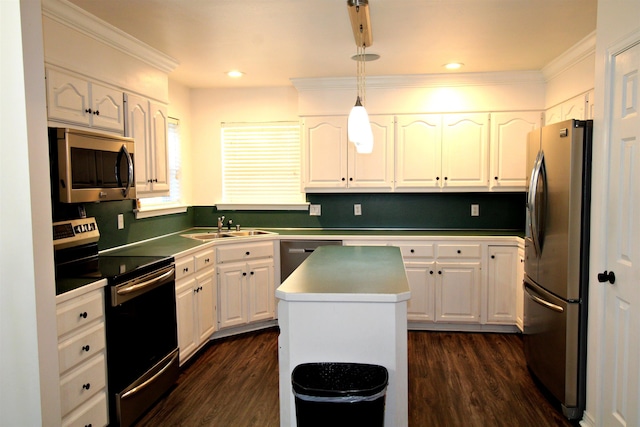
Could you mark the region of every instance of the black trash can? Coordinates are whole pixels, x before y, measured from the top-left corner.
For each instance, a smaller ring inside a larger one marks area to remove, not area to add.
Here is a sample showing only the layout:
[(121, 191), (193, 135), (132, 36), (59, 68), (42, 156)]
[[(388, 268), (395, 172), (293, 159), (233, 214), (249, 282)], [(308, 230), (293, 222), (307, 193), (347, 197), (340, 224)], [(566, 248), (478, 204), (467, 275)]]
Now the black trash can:
[(386, 368), (378, 365), (351, 363), (307, 363), (296, 366), (292, 373), (292, 386), (295, 399), (297, 426), (302, 427), (329, 426), (333, 427), (344, 426), (364, 426), (371, 427), (384, 426), (384, 417), (386, 390), (388, 382), (388, 372)]

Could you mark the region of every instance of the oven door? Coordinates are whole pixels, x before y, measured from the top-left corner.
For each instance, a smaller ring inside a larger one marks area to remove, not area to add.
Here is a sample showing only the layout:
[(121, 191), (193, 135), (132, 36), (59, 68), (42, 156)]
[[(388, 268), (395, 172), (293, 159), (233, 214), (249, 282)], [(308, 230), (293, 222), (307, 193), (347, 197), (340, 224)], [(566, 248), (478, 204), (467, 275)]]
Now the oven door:
[(178, 379), (178, 361), (174, 269), (172, 265), (119, 285), (112, 286), (106, 310), (107, 360), (111, 412), (111, 420), (122, 426), (130, 425)]

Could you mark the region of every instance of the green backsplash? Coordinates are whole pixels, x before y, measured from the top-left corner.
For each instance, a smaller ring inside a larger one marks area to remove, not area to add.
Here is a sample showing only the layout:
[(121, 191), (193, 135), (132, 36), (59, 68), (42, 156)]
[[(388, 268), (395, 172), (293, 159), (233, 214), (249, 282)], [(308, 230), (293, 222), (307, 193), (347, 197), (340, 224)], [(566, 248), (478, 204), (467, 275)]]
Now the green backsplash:
[[(217, 211), (215, 207), (194, 206), (194, 226), (215, 226), (218, 215), (223, 215), (244, 227), (297, 228), (301, 227), (324, 228), (445, 229), (463, 229), (524, 230), (525, 214), (525, 193), (430, 193), (416, 194), (395, 193), (391, 194), (307, 194), (307, 200), (311, 203), (321, 205), (321, 216), (310, 216), (307, 211)], [(480, 216), (470, 217), (471, 204), (479, 204)], [(354, 204), (361, 204), (362, 216), (353, 216)]]
[[(525, 221), (525, 193), (431, 193), (415, 194), (394, 193), (390, 194), (309, 194), (306, 199), (311, 203), (321, 205), (321, 216), (310, 216), (308, 211), (219, 211), (213, 206), (191, 206), (186, 213), (168, 215), (136, 220), (133, 211), (133, 201), (104, 202), (85, 205), (87, 215), (96, 218), (101, 235), (99, 243), (99, 250), (111, 248), (187, 229), (191, 227), (215, 226), (218, 216), (224, 215), (243, 227), (276, 228), (336, 228), (351, 229), (364, 228), (387, 229), (470, 229), (523, 231)], [(125, 229), (117, 230), (117, 214), (124, 214)], [(480, 216), (470, 217), (471, 204), (478, 204)], [(353, 204), (361, 204), (362, 216), (353, 216)]]

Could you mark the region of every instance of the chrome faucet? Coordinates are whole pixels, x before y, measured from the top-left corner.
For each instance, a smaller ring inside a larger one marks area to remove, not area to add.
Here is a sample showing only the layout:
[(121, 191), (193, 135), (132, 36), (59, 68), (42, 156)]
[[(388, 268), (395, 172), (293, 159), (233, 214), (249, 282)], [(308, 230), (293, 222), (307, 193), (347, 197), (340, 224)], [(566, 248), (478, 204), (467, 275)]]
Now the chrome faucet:
[(223, 224), (224, 222), (225, 216), (222, 216), (217, 218), (217, 226), (218, 232), (222, 231)]

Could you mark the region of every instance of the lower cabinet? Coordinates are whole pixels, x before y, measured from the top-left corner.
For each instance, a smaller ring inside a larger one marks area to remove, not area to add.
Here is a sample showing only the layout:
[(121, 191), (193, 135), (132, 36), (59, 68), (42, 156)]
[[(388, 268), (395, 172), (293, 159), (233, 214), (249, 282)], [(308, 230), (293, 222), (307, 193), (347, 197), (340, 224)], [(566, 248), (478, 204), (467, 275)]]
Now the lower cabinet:
[(436, 322), (481, 323), (480, 311), (481, 303), (481, 282), (480, 277), (481, 261), (455, 262), (443, 262), (437, 261), (435, 268), (437, 272), (435, 289), (436, 295), (436, 311), (435, 318)]
[(103, 287), (58, 303), (56, 308), (57, 316), (58, 349), (60, 380), (61, 411), (62, 417), (61, 426), (104, 426), (108, 424), (108, 410), (106, 380), (106, 349)]
[(176, 313), (177, 319), (178, 341), (180, 352), (180, 364), (182, 364), (207, 342), (208, 338), (214, 333), (216, 324), (216, 305), (217, 299), (215, 281), (215, 265), (214, 250), (211, 248), (186, 257), (176, 258)]
[(524, 330), (524, 289), (523, 285), (524, 279), (524, 248), (520, 247), (518, 249), (518, 256), (516, 278), (516, 324), (521, 332)]
[(218, 264), (217, 269), (219, 300), (218, 320), (220, 329), (235, 327), (254, 322), (273, 319), (275, 315), (274, 250), (273, 241), (266, 242), (229, 244), (216, 248)]
[(517, 271), (519, 262), (518, 259), (518, 248), (515, 246), (496, 246), (492, 245), (488, 247), (488, 272), (487, 276), (488, 280), (487, 293), (487, 323), (516, 324), (516, 290), (518, 283)]

